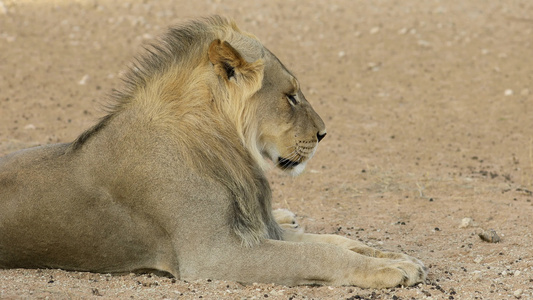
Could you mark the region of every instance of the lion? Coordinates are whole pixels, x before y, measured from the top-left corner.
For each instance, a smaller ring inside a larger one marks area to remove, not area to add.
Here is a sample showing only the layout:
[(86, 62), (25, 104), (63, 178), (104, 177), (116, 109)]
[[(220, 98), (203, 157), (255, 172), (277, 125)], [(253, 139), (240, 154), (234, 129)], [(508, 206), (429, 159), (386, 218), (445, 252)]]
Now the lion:
[(188, 280), (206, 278), (250, 283), (254, 282), (273, 283), (290, 286), (308, 284), (331, 285), (350, 285), (369, 288), (381, 288), (413, 285), (425, 280), (426, 268), (418, 259), (399, 253), (383, 252), (342, 236), (305, 233), (297, 227), (293, 213), (285, 210), (272, 211), (271, 192), (265, 173), (272, 164), (292, 175), (300, 174), (326, 134), (325, 124), (303, 95), (298, 80), (256, 37), (239, 29), (234, 21), (217, 16), (173, 26), (143, 54), (126, 74), (123, 88), (111, 95), (107, 115), (71, 143), (47, 145), (19, 151), (0, 159), (0, 268), (57, 268), (67, 270), (119, 274), (134, 272), (149, 272)]

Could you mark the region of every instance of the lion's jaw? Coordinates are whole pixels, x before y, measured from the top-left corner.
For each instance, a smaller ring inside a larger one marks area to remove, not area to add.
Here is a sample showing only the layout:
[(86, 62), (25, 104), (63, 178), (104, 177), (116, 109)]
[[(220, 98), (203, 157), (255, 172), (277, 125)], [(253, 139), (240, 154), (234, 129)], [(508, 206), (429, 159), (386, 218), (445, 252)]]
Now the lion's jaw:
[(298, 176), (305, 170), (307, 163), (314, 155), (318, 146), (316, 142), (313, 148), (304, 154), (300, 147), (298, 145), (291, 147), (289, 147), (295, 149), (288, 154), (283, 154), (279, 151), (277, 146), (273, 143), (267, 143), (262, 145), (262, 159), (266, 165), (267, 164), (267, 160), (271, 161), (275, 166), (292, 176)]

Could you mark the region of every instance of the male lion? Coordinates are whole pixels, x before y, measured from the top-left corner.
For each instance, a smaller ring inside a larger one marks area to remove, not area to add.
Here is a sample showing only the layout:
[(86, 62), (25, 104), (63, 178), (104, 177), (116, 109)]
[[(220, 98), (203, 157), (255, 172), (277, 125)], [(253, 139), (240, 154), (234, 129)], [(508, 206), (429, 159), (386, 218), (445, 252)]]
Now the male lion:
[(185, 279), (206, 278), (291, 285), (308, 284), (349, 285), (379, 288), (414, 284), (425, 280), (426, 270), (421, 261), (403, 254), (382, 252), (341, 236), (306, 234), (291, 227), (295, 216), (287, 211), (271, 211), (271, 189), (264, 173), (268, 160), (294, 175), (301, 173), (315, 152), (318, 143), (326, 134), (324, 123), (306, 100), (294, 75), (252, 35), (239, 30), (234, 23), (218, 16), (171, 28), (128, 73), (124, 89), (113, 96), (114, 103), (107, 116), (71, 143), (42, 146), (17, 152), (0, 159), (0, 268), (51, 268), (108, 273), (155, 272)]

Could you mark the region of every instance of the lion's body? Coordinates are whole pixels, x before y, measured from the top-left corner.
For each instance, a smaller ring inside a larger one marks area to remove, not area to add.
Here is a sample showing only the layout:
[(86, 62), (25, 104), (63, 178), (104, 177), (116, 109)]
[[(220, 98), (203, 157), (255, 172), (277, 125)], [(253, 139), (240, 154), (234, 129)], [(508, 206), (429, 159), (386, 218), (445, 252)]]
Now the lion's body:
[[(385, 255), (353, 241), (338, 237), (309, 235), (280, 227), (272, 215), (270, 188), (264, 174), (265, 158), (269, 158), (283, 168), (299, 173), (314, 153), (317, 143), (325, 134), (324, 125), (300, 92), (297, 81), (270, 52), (252, 36), (242, 32), (232, 23), (220, 18), (211, 19), (171, 29), (165, 38), (130, 72), (125, 89), (114, 96), (114, 104), (107, 116), (72, 143), (46, 146), (20, 151), (0, 159), (0, 268), (59, 268), (71, 270), (117, 273), (151, 271), (165, 273), (181, 278), (215, 278), (251, 282), (352, 284), (375, 287), (417, 283), (425, 276), (422, 263), (406, 256)], [(356, 253), (370, 255), (401, 259), (375, 258)]]

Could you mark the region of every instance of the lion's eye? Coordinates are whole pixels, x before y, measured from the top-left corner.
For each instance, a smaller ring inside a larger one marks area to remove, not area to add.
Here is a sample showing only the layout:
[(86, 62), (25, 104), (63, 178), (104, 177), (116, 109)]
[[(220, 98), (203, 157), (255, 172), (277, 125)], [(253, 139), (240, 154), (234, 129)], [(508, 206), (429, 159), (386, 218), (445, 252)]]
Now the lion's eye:
[(297, 98), (296, 100), (296, 95), (292, 95), (288, 94), (286, 96), (291, 105), (297, 105), (298, 103)]

